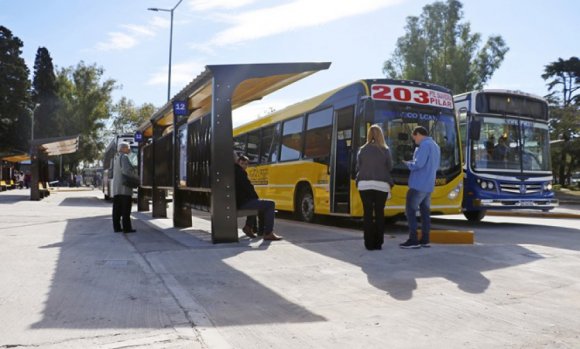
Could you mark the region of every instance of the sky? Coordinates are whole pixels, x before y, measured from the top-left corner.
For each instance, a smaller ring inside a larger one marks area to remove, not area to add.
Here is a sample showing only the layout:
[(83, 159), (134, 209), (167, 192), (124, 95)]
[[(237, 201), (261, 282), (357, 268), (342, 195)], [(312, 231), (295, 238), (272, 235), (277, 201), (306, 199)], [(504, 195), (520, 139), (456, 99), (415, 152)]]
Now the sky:
[[(237, 126), (263, 115), (271, 108), (279, 109), (360, 79), (385, 77), (382, 71), (383, 62), (391, 57), (398, 38), (405, 34), (406, 17), (421, 15), (423, 6), (435, 1), (417, 0), (183, 0), (174, 11), (171, 87), (171, 96), (175, 95), (205, 69), (205, 65), (226, 64), (301, 62), (332, 62), (330, 68), (312, 75), (264, 98), (234, 111), (233, 124)], [(167, 102), (170, 20), (170, 12), (148, 12), (148, 8), (172, 9), (180, 0), (0, 0), (0, 23), (23, 41), (22, 55), (32, 73), (38, 47), (47, 47), (56, 68), (75, 66), (82, 61), (87, 65), (94, 64), (105, 69), (104, 78), (116, 80), (118, 87), (113, 94), (113, 103), (125, 96), (139, 106), (149, 102), (160, 108)], [(580, 55), (580, 0), (463, 0), (463, 21), (471, 24), (472, 32), (481, 33), (482, 45), (490, 35), (501, 35), (510, 49), (503, 62), (485, 87), (518, 90), (542, 96), (548, 93), (546, 83), (541, 77), (545, 65), (558, 60)]]

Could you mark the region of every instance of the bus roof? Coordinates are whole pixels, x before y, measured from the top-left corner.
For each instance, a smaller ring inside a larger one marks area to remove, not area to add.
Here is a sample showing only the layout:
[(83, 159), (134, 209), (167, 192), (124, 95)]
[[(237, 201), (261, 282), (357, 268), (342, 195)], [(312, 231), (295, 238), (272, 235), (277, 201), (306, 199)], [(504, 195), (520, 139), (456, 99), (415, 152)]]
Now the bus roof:
[(542, 97), (534, 94), (532, 94), (517, 90), (499, 89), (481, 89), (479, 90), (475, 90), (467, 92), (466, 92), (453, 96), (454, 99), (460, 98), (472, 93), (487, 93), (506, 94), (510, 94), (522, 96), (530, 98), (537, 99), (545, 102), (545, 98)]
[(444, 87), (434, 84), (411, 80), (404, 80), (381, 78), (383, 79), (363, 79), (344, 85), (322, 94), (289, 106), (285, 108), (237, 127), (234, 130), (234, 135), (236, 135), (247, 132), (251, 130), (259, 128), (265, 125), (272, 124), (307, 112), (314, 109), (328, 98), (339, 91), (356, 85), (361, 84), (365, 91), (366, 95), (370, 94), (369, 86), (375, 83), (381, 83), (407, 85), (411, 86), (415, 85), (452, 94), (450, 90)]

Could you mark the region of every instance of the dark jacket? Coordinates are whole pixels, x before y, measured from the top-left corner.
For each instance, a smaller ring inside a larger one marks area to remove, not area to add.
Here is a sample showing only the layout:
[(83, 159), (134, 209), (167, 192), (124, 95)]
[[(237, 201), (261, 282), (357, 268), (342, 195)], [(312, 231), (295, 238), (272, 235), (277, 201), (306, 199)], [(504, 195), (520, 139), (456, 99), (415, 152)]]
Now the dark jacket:
[(357, 183), (361, 180), (372, 180), (386, 182), (392, 187), (394, 183), (393, 179), (390, 173), (393, 167), (391, 154), (389, 148), (384, 148), (371, 144), (367, 144), (360, 148), (357, 157), (357, 175), (356, 179)]
[(259, 199), (258, 195), (255, 190), (253, 185), (250, 181), (248, 177), (247, 173), (239, 164), (234, 164), (235, 170), (236, 200), (236, 204), (238, 208), (245, 203), (253, 199)]

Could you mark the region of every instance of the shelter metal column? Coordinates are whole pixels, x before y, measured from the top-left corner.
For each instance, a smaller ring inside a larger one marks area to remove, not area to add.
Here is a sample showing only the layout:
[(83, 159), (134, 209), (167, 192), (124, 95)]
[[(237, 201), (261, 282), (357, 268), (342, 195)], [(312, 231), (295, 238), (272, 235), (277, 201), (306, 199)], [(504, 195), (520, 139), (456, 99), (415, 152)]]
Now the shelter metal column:
[[(192, 226), (192, 214), (191, 207), (185, 204), (187, 203), (186, 197), (187, 193), (184, 191), (179, 189), (180, 174), (180, 165), (179, 161), (181, 148), (180, 143), (181, 138), (185, 135), (181, 135), (178, 126), (184, 124), (184, 122), (177, 122), (178, 117), (174, 114), (174, 119), (173, 126), (174, 124), (173, 137), (173, 223), (174, 227), (183, 228)], [(185, 118), (185, 125), (188, 118)]]
[(233, 154), (232, 121), (231, 113), (232, 111), (231, 98), (238, 81), (231, 81), (226, 74), (214, 76), (213, 83), (211, 125), (211, 185), (212, 189), (211, 204), (212, 241), (216, 243), (227, 242), (238, 242), (236, 201), (235, 190), (235, 178)]
[(33, 145), (31, 151), (31, 156), (30, 160), (31, 162), (30, 172), (31, 170), (30, 195), (30, 200), (39, 201), (40, 199), (39, 181), (40, 175), (40, 167), (39, 160), (40, 162), (38, 151), (38, 147)]

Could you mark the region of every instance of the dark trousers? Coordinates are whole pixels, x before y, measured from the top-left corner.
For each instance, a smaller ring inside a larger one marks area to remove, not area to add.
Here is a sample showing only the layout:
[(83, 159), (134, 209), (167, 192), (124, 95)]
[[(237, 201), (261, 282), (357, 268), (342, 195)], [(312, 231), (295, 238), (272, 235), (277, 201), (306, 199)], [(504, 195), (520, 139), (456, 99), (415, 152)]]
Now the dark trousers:
[[(258, 217), (260, 221), (259, 234), (267, 235), (272, 233), (274, 225), (275, 207), (274, 201), (265, 199), (252, 199), (239, 206), (239, 209), (257, 209), (259, 213)], [(246, 225), (248, 222), (246, 220)]]
[(376, 190), (364, 190), (359, 191), (363, 205), (364, 215), (363, 230), (364, 228), (364, 243), (366, 248), (370, 250), (379, 249), (382, 247), (384, 240), (384, 224), (385, 226), (384, 211), (385, 205), (388, 194), (389, 193)]
[[(113, 199), (113, 208), (112, 212), (113, 220), (113, 226), (115, 231), (128, 231), (132, 230), (131, 220), (130, 215), (131, 215), (132, 197), (128, 195), (115, 195)], [(122, 227), (121, 224), (121, 219), (122, 221)]]

